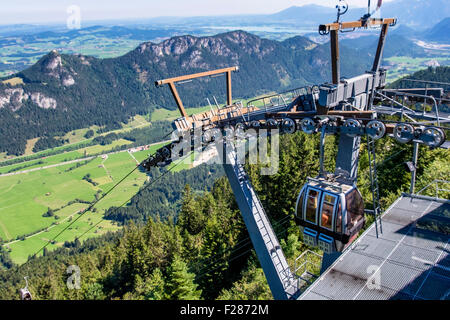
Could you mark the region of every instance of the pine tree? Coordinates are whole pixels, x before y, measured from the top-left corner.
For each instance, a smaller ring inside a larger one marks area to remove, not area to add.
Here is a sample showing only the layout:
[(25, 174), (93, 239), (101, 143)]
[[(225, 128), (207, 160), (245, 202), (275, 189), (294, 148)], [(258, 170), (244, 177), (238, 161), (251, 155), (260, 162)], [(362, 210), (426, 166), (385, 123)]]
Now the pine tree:
[(54, 216), (54, 213), (52, 209), (48, 207), (47, 213), (46, 211), (42, 216), (45, 217), (50, 217)]
[(182, 229), (186, 229), (189, 233), (193, 235), (197, 234), (201, 231), (205, 224), (206, 218), (200, 207), (199, 203), (196, 200), (189, 185), (186, 185), (184, 190), (182, 207), (178, 219), (178, 224)]
[(135, 279), (135, 294), (137, 295), (137, 299), (152, 300), (160, 300), (164, 299), (165, 282), (161, 270), (157, 267), (148, 278), (142, 279), (138, 274)]
[(201, 291), (197, 290), (197, 286), (194, 282), (195, 275), (189, 272), (186, 264), (177, 254), (174, 258), (172, 263), (169, 268), (168, 272), (168, 276), (166, 294), (167, 299), (176, 300), (196, 300), (200, 299)]

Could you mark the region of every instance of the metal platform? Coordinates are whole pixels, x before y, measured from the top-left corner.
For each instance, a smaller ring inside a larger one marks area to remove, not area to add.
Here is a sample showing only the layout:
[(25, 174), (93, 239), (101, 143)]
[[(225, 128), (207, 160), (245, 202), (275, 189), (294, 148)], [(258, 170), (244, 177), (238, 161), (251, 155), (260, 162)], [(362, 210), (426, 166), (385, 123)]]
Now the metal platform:
[(376, 238), (374, 225), (370, 226), (357, 241), (348, 248), (336, 262), (332, 265), (300, 296), (299, 300), (394, 300), (400, 299), (413, 300), (450, 300), (450, 231), (450, 201), (427, 198), (414, 198), (407, 196), (402, 196), (383, 214), (383, 233)]
[[(398, 107), (388, 106), (384, 106), (374, 106), (373, 110), (380, 114), (391, 115), (389, 116), (403, 114), (413, 118), (418, 119), (432, 121), (437, 121), (437, 116), (435, 112), (426, 112), (426, 113), (419, 111), (414, 111), (407, 108), (403, 109)], [(439, 121), (443, 123), (448, 123), (450, 120), (450, 114), (447, 112), (439, 112)]]
[[(275, 233), (257, 195), (252, 186), (249, 178), (244, 169), (243, 165), (238, 159), (234, 145), (230, 144), (230, 148), (225, 142), (223, 151), (226, 157), (226, 162), (223, 166), (231, 186), (241, 213), (257, 255), (266, 277), (269, 286), (275, 299), (280, 300), (295, 299), (299, 296), (300, 292), (295, 276), (291, 271), (285, 256)], [(219, 148), (219, 153), (222, 153)]]

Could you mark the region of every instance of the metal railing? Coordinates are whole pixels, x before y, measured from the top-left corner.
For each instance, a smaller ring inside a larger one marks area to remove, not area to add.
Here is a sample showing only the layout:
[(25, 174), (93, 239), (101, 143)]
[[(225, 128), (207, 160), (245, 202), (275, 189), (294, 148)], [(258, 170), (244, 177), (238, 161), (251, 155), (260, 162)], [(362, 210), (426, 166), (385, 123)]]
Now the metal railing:
[(408, 79), (402, 79), (402, 81), (405, 81), (422, 83), (426, 84), (426, 85), (425, 89), (429, 89), (428, 88), (427, 84), (435, 84), (439, 85), (448, 86), (450, 87), (450, 83), (446, 82), (442, 82), (426, 80)]
[(343, 189), (342, 187), (332, 183), (325, 180), (309, 177), (307, 177), (308, 182), (315, 182), (319, 184), (321, 184), (332, 189), (334, 189), (335, 192), (339, 193), (343, 193)]
[(312, 278), (317, 278), (319, 275), (321, 266), (322, 256), (315, 252), (310, 250), (305, 250), (300, 256), (295, 259), (294, 264), (293, 272), (297, 280), (297, 286), (299, 289), (302, 285), (301, 282), (303, 282), (303, 286), (311, 284), (313, 282), (306, 277), (308, 276)]
[(414, 195), (421, 195), (421, 193), (433, 186), (435, 187), (435, 192), (434, 192), (436, 200), (437, 199), (439, 199), (439, 192), (450, 192), (450, 189), (440, 188), (439, 189), (440, 184), (450, 184), (450, 181), (436, 179), (429, 184), (424, 187)]
[[(425, 103), (427, 99), (431, 100), (434, 106), (435, 112), (435, 116), (438, 126), (440, 125), (440, 121), (439, 110), (438, 105), (436, 99), (432, 96), (418, 94), (401, 92), (395, 92), (395, 97), (399, 96), (403, 98), (401, 103), (397, 101), (394, 99), (390, 98), (386, 95), (381, 93), (382, 92), (377, 92), (379, 95), (388, 100), (400, 106), (402, 108), (396, 113), (400, 112), (402, 117), (405, 116), (409, 118), (415, 122), (415, 120), (411, 119), (405, 111), (408, 111), (413, 114), (420, 113), (405, 106), (404, 103), (404, 98), (410, 97), (423, 98)], [(422, 117), (426, 115), (426, 109), (427, 108), (423, 107), (422, 113)], [(392, 109), (393, 112), (395, 108), (391, 105)]]
[(270, 110), (270, 108), (279, 106), (283, 106), (287, 107), (295, 98), (299, 96), (308, 94), (309, 90), (313, 89), (310, 87), (302, 87), (283, 92), (265, 96), (258, 98), (253, 99), (247, 102), (247, 107), (252, 106), (258, 107), (262, 107), (266, 111)]

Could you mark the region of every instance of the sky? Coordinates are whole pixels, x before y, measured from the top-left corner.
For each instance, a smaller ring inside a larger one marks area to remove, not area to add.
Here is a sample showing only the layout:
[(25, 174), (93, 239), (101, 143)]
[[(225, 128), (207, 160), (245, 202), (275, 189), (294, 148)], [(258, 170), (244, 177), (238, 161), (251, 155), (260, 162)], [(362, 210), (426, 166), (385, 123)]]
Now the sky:
[[(0, 24), (14, 24), (64, 22), (75, 14), (79, 7), (79, 15), (82, 21), (117, 19), (144, 18), (167, 16), (194, 16), (248, 14), (259, 14), (274, 13), (292, 6), (299, 6), (307, 4), (315, 4), (334, 7), (339, 0), (125, 0), (12, 0), (0, 0)], [(367, 0), (347, 0), (350, 7), (367, 6)], [(394, 0), (384, 0), (385, 2)]]

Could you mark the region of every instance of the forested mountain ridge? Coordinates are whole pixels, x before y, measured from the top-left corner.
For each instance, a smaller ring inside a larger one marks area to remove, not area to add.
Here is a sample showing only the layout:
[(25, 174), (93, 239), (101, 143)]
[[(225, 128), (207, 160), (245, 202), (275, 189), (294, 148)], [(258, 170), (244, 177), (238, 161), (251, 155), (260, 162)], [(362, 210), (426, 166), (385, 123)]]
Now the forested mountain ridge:
[[(438, 67), (431, 67), (416, 72), (408, 76), (401, 78), (389, 85), (390, 88), (412, 88), (425, 87), (425, 83), (406, 81), (404, 79), (409, 79), (429, 81), (448, 83), (450, 83), (450, 66), (440, 66)], [(428, 87), (442, 87), (442, 85), (435, 84), (437, 85), (428, 85)], [(443, 87), (446, 91), (450, 89), (450, 85), (444, 86)]]
[[(9, 78), (21, 78), (23, 83), (12, 84), (0, 82), (0, 151), (18, 155), (23, 153), (27, 139), (38, 137), (61, 135), (69, 131), (93, 125), (116, 127), (133, 115), (149, 113), (156, 105), (174, 109), (175, 105), (168, 88), (155, 89), (154, 80), (234, 65), (240, 66), (240, 72), (233, 76), (233, 92), (235, 97), (247, 98), (268, 91), (276, 91), (308, 84), (321, 83), (330, 78), (329, 49), (327, 45), (318, 45), (300, 36), (280, 42), (261, 38), (242, 31), (235, 31), (208, 37), (178, 36), (157, 44), (146, 42), (127, 54), (117, 58), (101, 59), (80, 55), (67, 55), (53, 51), (40, 59), (35, 65)], [(180, 94), (189, 105), (205, 104), (205, 98), (214, 95), (219, 98), (226, 95), (222, 78), (209, 78), (198, 81), (179, 86)], [(368, 68), (368, 60), (349, 49), (342, 48), (342, 54), (350, 59), (342, 59), (341, 67), (343, 76), (357, 75)]]

